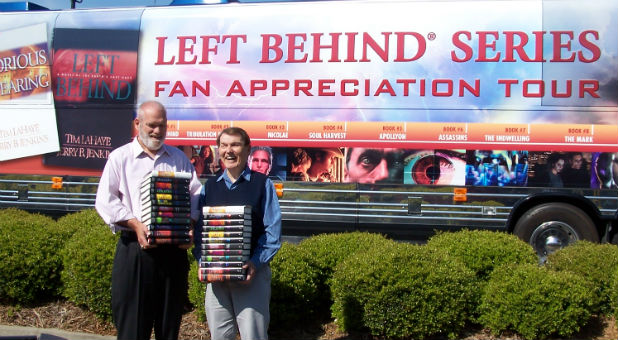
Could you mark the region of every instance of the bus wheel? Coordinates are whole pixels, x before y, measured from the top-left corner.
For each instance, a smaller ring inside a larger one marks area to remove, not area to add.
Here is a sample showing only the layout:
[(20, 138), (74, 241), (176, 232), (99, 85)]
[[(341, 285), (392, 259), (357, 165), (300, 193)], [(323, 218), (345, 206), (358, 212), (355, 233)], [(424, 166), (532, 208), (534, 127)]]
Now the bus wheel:
[(599, 237), (594, 224), (590, 217), (580, 209), (572, 205), (564, 203), (546, 203), (534, 207), (526, 212), (517, 222), (514, 228), (514, 234), (531, 245), (537, 253), (541, 262), (545, 261), (547, 256), (555, 251), (579, 240), (587, 240), (593, 242), (599, 242)]

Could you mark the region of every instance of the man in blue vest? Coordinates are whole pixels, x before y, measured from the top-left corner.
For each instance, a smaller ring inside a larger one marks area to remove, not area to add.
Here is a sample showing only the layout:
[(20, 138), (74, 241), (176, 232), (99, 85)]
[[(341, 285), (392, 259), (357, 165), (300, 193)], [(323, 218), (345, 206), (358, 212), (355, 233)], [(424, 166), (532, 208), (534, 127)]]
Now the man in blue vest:
[[(227, 339), (235, 339), (238, 331), (242, 340), (259, 340), (268, 339), (268, 327), (270, 318), (269, 307), (271, 292), (271, 272), (269, 263), (281, 246), (281, 213), (273, 182), (266, 176), (248, 168), (248, 158), (251, 148), (250, 139), (246, 131), (237, 127), (231, 127), (223, 130), (217, 138), (218, 154), (225, 169), (220, 176), (209, 179), (202, 188), (200, 206), (217, 206), (248, 205), (252, 206), (252, 233), (250, 259), (244, 265), (247, 275), (246, 281), (209, 282), (207, 286), (205, 301), (206, 315), (212, 340)], [(201, 247), (201, 230), (196, 230), (196, 253)], [(198, 260), (200, 254), (194, 254)]]

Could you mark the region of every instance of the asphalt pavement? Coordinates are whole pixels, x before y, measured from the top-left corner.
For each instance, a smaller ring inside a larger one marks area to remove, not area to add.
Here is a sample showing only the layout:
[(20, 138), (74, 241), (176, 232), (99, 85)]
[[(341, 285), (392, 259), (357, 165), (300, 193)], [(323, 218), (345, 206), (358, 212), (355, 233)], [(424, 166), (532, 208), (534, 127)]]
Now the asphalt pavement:
[(114, 336), (105, 336), (93, 334), (77, 332), (73, 332), (51, 328), (40, 328), (16, 326), (0, 325), (0, 340), (80, 340), (111, 340), (117, 338)]

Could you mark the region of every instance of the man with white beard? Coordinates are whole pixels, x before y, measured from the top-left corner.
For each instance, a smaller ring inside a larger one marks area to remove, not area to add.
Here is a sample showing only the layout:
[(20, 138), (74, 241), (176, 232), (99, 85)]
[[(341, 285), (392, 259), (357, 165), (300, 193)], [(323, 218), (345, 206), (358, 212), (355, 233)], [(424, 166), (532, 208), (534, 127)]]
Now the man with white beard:
[(156, 101), (149, 101), (140, 105), (133, 124), (138, 133), (133, 141), (118, 148), (111, 153), (103, 171), (97, 193), (95, 205), (97, 211), (114, 233), (120, 232), (121, 236), (117, 244), (112, 273), (112, 311), (118, 339), (150, 339), (153, 327), (156, 339), (177, 339), (185, 301), (189, 266), (186, 251), (191, 245), (150, 245), (147, 240), (148, 228), (141, 220), (140, 186), (145, 176), (154, 170), (191, 173), (190, 189), (191, 197), (191, 218), (194, 223), (199, 219), (198, 203), (201, 186), (192, 164), (182, 151), (177, 148), (164, 144), (167, 126), (167, 117), (165, 107)]

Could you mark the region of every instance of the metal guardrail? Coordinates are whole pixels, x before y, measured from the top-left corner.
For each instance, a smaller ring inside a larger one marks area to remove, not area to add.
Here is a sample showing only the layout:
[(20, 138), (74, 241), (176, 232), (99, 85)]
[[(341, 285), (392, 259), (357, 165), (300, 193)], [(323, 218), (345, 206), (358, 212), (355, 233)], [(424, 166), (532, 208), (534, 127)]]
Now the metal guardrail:
[[(404, 187), (393, 185), (364, 185), (356, 183), (341, 183), (321, 184), (301, 182), (285, 182), (280, 203), (283, 221), (295, 221), (349, 225), (380, 224), (448, 226), (483, 226), (487, 228), (504, 228), (510, 213), (516, 203), (530, 194), (530, 189), (522, 188), (501, 188), (502, 192), (497, 194), (495, 188), (470, 188), (467, 202), (453, 202), (453, 188), (419, 187)], [(62, 189), (51, 189), (53, 182), (49, 180), (6, 179), (0, 178), (0, 207), (13, 207), (37, 211), (71, 212), (94, 207), (97, 186), (96, 177), (79, 177), (62, 183)], [(602, 214), (615, 214), (618, 203), (618, 197), (610, 195), (604, 196), (598, 191), (589, 190), (595, 194), (584, 196), (595, 204)]]
[(0, 207), (14, 207), (32, 211), (39, 211), (44, 212), (51, 211), (56, 212), (61, 211), (68, 212), (77, 211), (88, 208), (94, 207), (96, 195), (97, 182), (78, 181), (64, 181), (60, 189), (52, 189), (54, 182), (50, 180), (12, 179), (0, 179)]

